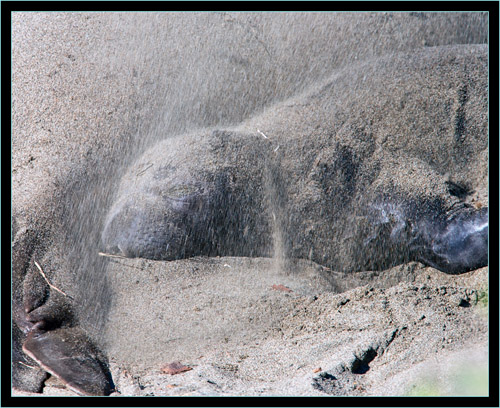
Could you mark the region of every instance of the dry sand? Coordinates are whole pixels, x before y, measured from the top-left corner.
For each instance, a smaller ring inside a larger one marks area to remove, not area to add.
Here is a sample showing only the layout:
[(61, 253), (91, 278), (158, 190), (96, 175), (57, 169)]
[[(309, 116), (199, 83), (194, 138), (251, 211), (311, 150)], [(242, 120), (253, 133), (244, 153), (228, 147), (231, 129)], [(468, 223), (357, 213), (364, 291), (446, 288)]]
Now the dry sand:
[[(415, 263), (394, 268), (374, 276), (360, 274), (357, 288), (337, 294), (324, 276), (324, 268), (299, 260), (288, 273), (278, 272), (273, 259), (223, 258), (197, 258), (188, 260), (169, 262), (121, 259), (112, 259), (110, 269), (117, 292), (111, 309), (106, 338), (115, 340), (109, 346), (110, 365), (117, 390), (113, 396), (216, 395), (302, 395), (317, 396), (340, 395), (487, 395), (488, 361), (488, 314), (481, 297), (487, 281), (488, 267), (455, 278)], [(76, 395), (52, 377), (44, 389), (43, 395)], [(193, 369), (173, 376), (161, 372), (163, 366), (176, 360)], [(387, 276), (407, 274), (404, 282), (387, 288)], [(275, 290), (272, 285), (282, 285), (292, 291)]]

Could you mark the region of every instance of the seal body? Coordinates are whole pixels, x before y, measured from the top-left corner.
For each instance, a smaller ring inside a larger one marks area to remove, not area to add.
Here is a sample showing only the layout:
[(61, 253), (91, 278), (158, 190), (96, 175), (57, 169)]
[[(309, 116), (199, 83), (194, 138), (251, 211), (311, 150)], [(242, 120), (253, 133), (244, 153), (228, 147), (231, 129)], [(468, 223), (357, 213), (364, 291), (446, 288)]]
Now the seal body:
[[(311, 160), (312, 168), (307, 174), (292, 164), (302, 156), (284, 145), (279, 156), (273, 146), (258, 139), (258, 135), (234, 130), (224, 130), (163, 141), (146, 153), (127, 173), (116, 202), (109, 213), (102, 237), (104, 251), (116, 255), (163, 260), (171, 260), (200, 255), (211, 256), (273, 256), (278, 240), (284, 256), (308, 259), (336, 270), (349, 271), (386, 269), (398, 264), (415, 260), (449, 273), (461, 273), (487, 265), (488, 253), (488, 208), (477, 210), (464, 203), (458, 212), (450, 214), (451, 206), (460, 200), (446, 191), (446, 183), (432, 185), (434, 190), (441, 188), (443, 197), (420, 196), (388, 186), (386, 190), (376, 186), (375, 178), (383, 176), (384, 154), (371, 156), (368, 165), (352, 148), (335, 144), (327, 164), (321, 160)], [(305, 148), (312, 152), (318, 151), (318, 147), (312, 140)], [(255, 158), (246, 164), (241, 159), (246, 157)], [(137, 170), (146, 167), (148, 173), (139, 174)], [(203, 157), (194, 162), (191, 157)]]
[[(464, 179), (462, 188), (448, 180), (450, 175), (443, 172), (451, 165), (457, 169), (457, 178), (467, 175), (459, 150), (465, 145), (457, 137), (458, 128), (440, 135), (441, 143), (450, 145), (449, 151), (428, 152), (428, 145), (434, 137), (403, 131), (405, 120), (412, 120), (416, 129), (425, 128), (429, 116), (435, 115), (437, 123), (452, 123), (447, 101), (439, 102), (438, 95), (442, 86), (456, 80), (446, 57), (440, 60), (440, 69), (433, 74), (426, 72), (424, 61), (429, 64), (437, 64), (434, 53), (421, 52), (418, 65), (409, 65), (404, 56), (391, 57), (391, 71), (383, 70), (384, 60), (359, 65), (336, 75), (308, 93), (286, 101), (234, 127), (196, 132), (166, 139), (158, 143), (137, 160), (123, 178), (115, 202), (106, 219), (102, 240), (105, 250), (115, 254), (170, 260), (195, 255), (249, 255), (268, 256), (276, 251), (277, 241), (284, 256), (309, 259), (336, 270), (348, 271), (385, 269), (404, 262), (417, 260), (449, 273), (461, 273), (487, 264), (488, 208), (476, 210), (467, 200), (470, 182)], [(419, 106), (424, 112), (415, 119), (414, 104), (421, 90), (414, 83), (403, 81), (408, 70), (423, 79), (434, 105)], [(470, 103), (469, 109), (485, 109), (484, 100), (479, 97)], [(383, 112), (368, 123), (363, 115), (370, 110)], [(443, 50), (443, 55), (457, 63), (457, 58), (453, 50)], [(351, 82), (359, 83), (355, 96), (346, 90)], [(403, 133), (388, 140), (387, 133), (399, 128)], [(485, 89), (477, 82), (475, 90), (480, 94)], [(393, 110), (394, 104), (411, 108)], [(486, 133), (479, 144), (486, 148)], [(401, 101), (394, 101), (396, 88)], [(436, 165), (438, 159), (449, 166)]]

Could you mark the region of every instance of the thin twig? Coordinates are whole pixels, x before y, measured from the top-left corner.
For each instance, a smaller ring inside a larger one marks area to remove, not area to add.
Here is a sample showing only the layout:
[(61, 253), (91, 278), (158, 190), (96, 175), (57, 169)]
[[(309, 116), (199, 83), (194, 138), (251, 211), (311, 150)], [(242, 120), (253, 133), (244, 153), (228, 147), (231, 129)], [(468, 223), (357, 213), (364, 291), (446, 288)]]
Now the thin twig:
[(261, 134), (265, 139), (268, 139), (268, 137), (262, 132), (258, 129), (257, 128), (257, 132)]
[[(130, 261), (132, 259), (124, 256), (109, 254), (101, 252), (98, 252), (98, 255), (111, 258), (124, 259)], [(118, 262), (117, 260), (113, 261), (112, 262), (117, 264), (127, 266), (125, 267), (137, 269), (143, 271), (144, 269), (143, 267), (139, 267), (131, 265), (127, 263)]]
[(69, 295), (68, 295), (58, 288), (50, 283), (48, 279), (40, 266), (35, 260), (34, 262), (40, 273), (50, 287), (57, 291), (63, 295), (72, 299), (73, 298)]
[(126, 257), (125, 256), (109, 254), (108, 253), (98, 252), (98, 255), (106, 257), (114, 258), (127, 259), (131, 259)]
[(18, 363), (27, 367), (31, 369), (32, 369), (36, 368), (34, 366), (30, 366), (30, 365), (23, 363), (25, 362), (19, 361), (18, 362)]
[(149, 166), (142, 170), (137, 173), (136, 176), (142, 175), (144, 173), (151, 167), (153, 166), (152, 162)]

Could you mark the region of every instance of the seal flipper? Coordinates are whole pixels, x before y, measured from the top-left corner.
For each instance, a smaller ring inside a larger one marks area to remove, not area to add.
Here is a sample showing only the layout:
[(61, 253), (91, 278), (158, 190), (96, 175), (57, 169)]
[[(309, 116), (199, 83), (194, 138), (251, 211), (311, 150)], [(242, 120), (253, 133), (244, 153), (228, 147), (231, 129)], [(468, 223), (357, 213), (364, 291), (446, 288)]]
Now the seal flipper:
[(80, 394), (89, 395), (109, 395), (114, 388), (111, 377), (103, 358), (97, 350), (92, 346), (90, 341), (84, 333), (79, 328), (62, 328), (50, 331), (44, 331), (35, 326), (28, 336), (23, 346), (23, 351), (49, 373), (59, 378), (70, 388)]
[(24, 335), (17, 325), (13, 325), (12, 330), (12, 386), (19, 390), (42, 394), (44, 381), (48, 378), (48, 373), (39, 366), (23, 352), (22, 347), (24, 339)]
[[(22, 259), (33, 256), (27, 251), (19, 252), (18, 246), (13, 245), (13, 259), (18, 261), (13, 266), (13, 275), (17, 278), (13, 293), (12, 307), (13, 311), (13, 349), (12, 353), (13, 365), (13, 386), (26, 391), (41, 392), (48, 372), (58, 377), (72, 389), (81, 394), (92, 395), (108, 395), (113, 388), (112, 379), (106, 364), (106, 359), (87, 337), (81, 329), (76, 326), (78, 323), (68, 296), (57, 292), (48, 287), (48, 283), (37, 270), (34, 263), (30, 265)], [(33, 360), (42, 368), (35, 367)]]

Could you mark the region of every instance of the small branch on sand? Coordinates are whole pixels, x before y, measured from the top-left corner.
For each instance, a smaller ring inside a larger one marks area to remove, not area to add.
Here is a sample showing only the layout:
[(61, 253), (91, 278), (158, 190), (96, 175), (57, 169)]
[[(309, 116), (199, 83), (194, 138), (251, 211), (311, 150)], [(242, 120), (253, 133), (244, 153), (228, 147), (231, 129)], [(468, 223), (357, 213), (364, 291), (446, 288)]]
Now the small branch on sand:
[(265, 134), (258, 129), (257, 128), (257, 132), (261, 134), (265, 139), (269, 139)]
[(25, 362), (19, 361), (18, 362), (18, 363), (31, 369), (35, 369), (37, 367), (31, 366), (30, 365), (23, 363)]
[(69, 295), (68, 295), (58, 288), (50, 283), (50, 282), (43, 271), (40, 265), (35, 261), (34, 262), (40, 273), (45, 280), (48, 285), (55, 290), (65, 296), (71, 299), (74, 299)]
[[(98, 252), (98, 255), (101, 256), (110, 258), (121, 259), (122, 259), (130, 261), (133, 259), (124, 256), (116, 255), (100, 252)], [(145, 267), (138, 267), (130, 264), (130, 262), (128, 263), (124, 263), (117, 261), (111, 261), (114, 263), (125, 266), (128, 268), (132, 268), (137, 269), (143, 271)]]
[(137, 173), (136, 172), (136, 176), (139, 176), (143, 174), (150, 168), (154, 165), (152, 164), (151, 164), (145, 168)]
[(126, 257), (125, 256), (109, 254), (108, 253), (98, 252), (98, 255), (106, 257), (114, 258), (125, 259), (131, 259)]

